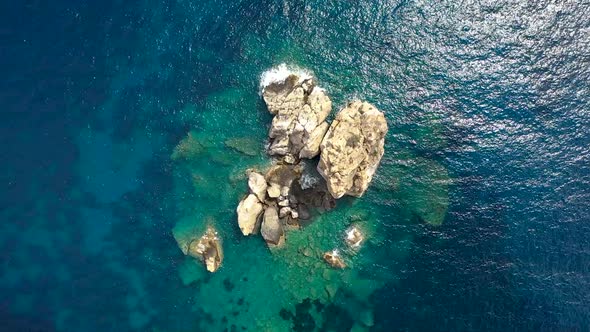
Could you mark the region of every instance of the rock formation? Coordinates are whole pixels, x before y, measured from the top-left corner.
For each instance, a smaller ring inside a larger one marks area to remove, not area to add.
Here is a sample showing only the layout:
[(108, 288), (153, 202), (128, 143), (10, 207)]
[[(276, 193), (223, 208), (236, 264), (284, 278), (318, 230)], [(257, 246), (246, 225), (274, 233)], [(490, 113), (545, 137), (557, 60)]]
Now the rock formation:
[(263, 88), (262, 95), (269, 112), (274, 115), (269, 134), (271, 143), (268, 151), (270, 155), (281, 156), (289, 163), (294, 163), (300, 158), (312, 158), (318, 155), (321, 140), (328, 129), (328, 125), (325, 120), (331, 110), (332, 104), (330, 98), (325, 94), (324, 90), (316, 86), (311, 76), (294, 73), (291, 73), (285, 76), (276, 78)]
[[(281, 246), (285, 241), (285, 232), (302, 226), (299, 221), (309, 221), (315, 212), (323, 213), (334, 208), (337, 199), (344, 195), (361, 196), (367, 188), (383, 154), (385, 135), (387, 131), (387, 125), (383, 114), (370, 104), (358, 101), (352, 102), (340, 111), (331, 126), (325, 121), (331, 110), (331, 102), (324, 90), (316, 86), (312, 77), (304, 72), (293, 72), (281, 66), (269, 76), (262, 76), (262, 96), (270, 113), (274, 115), (269, 133), (270, 144), (267, 152), (274, 157), (272, 166), (263, 173), (248, 171), (248, 183), (250, 194), (239, 203), (237, 210), (239, 227), (244, 235), (255, 233), (260, 229), (262, 236), (270, 247)], [(353, 227), (348, 230), (345, 240), (349, 247), (357, 248), (364, 239), (360, 231)], [(324, 253), (323, 259), (335, 268), (343, 268), (347, 266), (336, 250)], [(317, 166), (311, 159), (321, 153), (320, 162)]]
[[(260, 233), (269, 247), (279, 247), (286, 242), (286, 232), (309, 224), (314, 216), (335, 208), (337, 199), (346, 194), (359, 197), (365, 192), (379, 164), (384, 152), (384, 138), (388, 129), (384, 115), (369, 103), (358, 101), (351, 102), (339, 112), (331, 125), (326, 120), (333, 105), (325, 91), (317, 86), (312, 76), (301, 71), (293, 72), (284, 65), (262, 77), (262, 96), (270, 113), (274, 115), (269, 132), (268, 154), (273, 156), (273, 164), (263, 172), (247, 170), (249, 194), (239, 202), (236, 210), (239, 227), (244, 236)], [(211, 227), (198, 239), (192, 234), (185, 236), (185, 226), (174, 233), (182, 252), (201, 260), (210, 272), (217, 271), (223, 259), (221, 244), (216, 231)], [(191, 158), (202, 153), (206, 150), (191, 133), (174, 151), (172, 158), (176, 160)], [(237, 137), (223, 141), (226, 147), (248, 156), (257, 156), (259, 150), (254, 141), (246, 137)], [(357, 250), (365, 238), (358, 228), (352, 226), (346, 232), (343, 245)], [(343, 269), (347, 265), (337, 249), (323, 253), (323, 259), (334, 268)], [(244, 172), (230, 176), (231, 182), (243, 181)], [(233, 165), (232, 158), (223, 156), (223, 164)], [(320, 162), (317, 166), (314, 158), (319, 155)], [(307, 257), (312, 255), (307, 249)]]
[(201, 238), (191, 241), (188, 248), (187, 254), (200, 260), (205, 264), (206, 268), (209, 272), (215, 272), (219, 267), (223, 259), (223, 254), (220, 240), (214, 228), (209, 226), (204, 234)]
[(328, 188), (333, 197), (337, 199), (346, 194), (359, 197), (365, 192), (378, 166), (384, 151), (384, 140), (388, 127), (383, 113), (379, 111), (372, 105), (366, 102), (355, 101), (350, 103), (339, 112), (332, 123), (321, 144), (321, 157), (318, 167), (319, 172), (327, 182)]

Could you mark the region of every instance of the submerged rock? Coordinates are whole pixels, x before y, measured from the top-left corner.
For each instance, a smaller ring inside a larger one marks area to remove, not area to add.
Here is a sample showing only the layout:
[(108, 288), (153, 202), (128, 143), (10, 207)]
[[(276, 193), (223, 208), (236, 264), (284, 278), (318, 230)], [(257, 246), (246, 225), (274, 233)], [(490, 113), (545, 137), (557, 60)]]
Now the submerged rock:
[(223, 259), (223, 254), (220, 240), (217, 233), (213, 227), (209, 226), (203, 236), (197, 240), (193, 240), (189, 245), (187, 254), (200, 260), (205, 264), (206, 268), (209, 272), (215, 272), (219, 267)]
[(193, 132), (189, 132), (185, 138), (180, 141), (178, 145), (174, 149), (170, 159), (175, 160), (180, 160), (184, 159), (189, 160), (197, 157), (205, 151), (205, 148), (202, 143), (197, 139), (197, 135)]
[(339, 268), (341, 269), (346, 267), (346, 265), (344, 261), (341, 257), (338, 251), (339, 250), (333, 250), (323, 254), (323, 259), (334, 268)]
[(263, 206), (256, 196), (256, 195), (250, 193), (247, 197), (240, 202), (237, 208), (238, 220), (238, 224), (243, 234), (246, 235), (254, 234), (258, 232), (259, 224), (259, 218), (263, 210)]
[(229, 138), (224, 141), (225, 146), (245, 155), (250, 156), (256, 156), (258, 153), (258, 147), (259, 143), (255, 140), (247, 137), (242, 137), (238, 138)]
[(406, 162), (405, 176), (401, 179), (399, 186), (399, 191), (403, 201), (412, 211), (416, 215), (422, 220), (427, 223), (434, 226), (439, 226), (444, 222), (449, 204), (449, 187), (452, 182), (447, 170), (443, 165), (435, 161), (420, 157), (416, 157)]
[(290, 163), (295, 163), (294, 158), (311, 158), (319, 154), (319, 142), (327, 129), (327, 123), (324, 122), (331, 110), (332, 104), (330, 98), (326, 95), (324, 90), (315, 86), (312, 76), (291, 72), (266, 82), (261, 93), (269, 112), (274, 115), (269, 134), (271, 140), (269, 155), (287, 156)]
[(384, 114), (367, 102), (354, 101), (350, 103), (339, 112), (330, 127), (321, 144), (321, 158), (317, 168), (319, 172), (327, 182), (328, 189), (334, 198), (339, 198), (346, 194), (359, 197), (365, 192), (379, 164), (384, 152), (384, 138), (388, 129)]
[(359, 314), (359, 318), (361, 323), (366, 326), (369, 327), (375, 326), (374, 325), (374, 316), (373, 311), (367, 308), (367, 309), (362, 310)]
[(279, 220), (277, 208), (273, 206), (268, 206), (265, 211), (261, 228), (261, 233), (266, 242), (270, 245), (280, 245), (283, 241), (284, 233), (283, 228)]

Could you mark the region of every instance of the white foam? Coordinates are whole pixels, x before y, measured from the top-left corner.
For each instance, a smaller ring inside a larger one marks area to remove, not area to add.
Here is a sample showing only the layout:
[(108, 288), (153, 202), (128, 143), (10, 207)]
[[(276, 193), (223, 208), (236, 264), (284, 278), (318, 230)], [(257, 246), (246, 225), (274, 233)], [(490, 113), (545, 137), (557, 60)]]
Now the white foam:
[(285, 81), (290, 75), (294, 74), (299, 77), (299, 83), (312, 78), (312, 74), (305, 70), (294, 66), (288, 66), (284, 63), (281, 64), (266, 71), (262, 73), (260, 80), (260, 85), (261, 91), (270, 84), (275, 83), (281, 83)]

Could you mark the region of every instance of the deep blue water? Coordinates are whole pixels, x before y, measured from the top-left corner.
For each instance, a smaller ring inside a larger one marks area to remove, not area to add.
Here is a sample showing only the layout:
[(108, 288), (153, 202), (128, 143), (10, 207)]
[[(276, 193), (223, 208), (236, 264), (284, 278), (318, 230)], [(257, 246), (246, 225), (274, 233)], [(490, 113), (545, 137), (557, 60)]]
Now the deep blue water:
[[(235, 124), (241, 118), (268, 121), (258, 113), (263, 106), (256, 96), (260, 73), (284, 61), (313, 71), (338, 106), (353, 97), (368, 99), (386, 113), (390, 129), (385, 156), (372, 187), (363, 199), (379, 221), (381, 234), (390, 240), (409, 235), (413, 240), (404, 261), (390, 255), (388, 248), (374, 248), (376, 269), (391, 271), (388, 282), (370, 296), (375, 316), (372, 331), (410, 330), (415, 331), (588, 331), (590, 323), (590, 3), (582, 1), (443, 1), (435, 4), (427, 1), (166, 1), (141, 0), (93, 2), (73, 1), (5, 3), (1, 6), (0, 91), (0, 174), (3, 184), (0, 203), (0, 295), (0, 331), (197, 331), (207, 314), (194, 309), (194, 294), (208, 282), (184, 286), (177, 273), (183, 260), (171, 232), (185, 198), (177, 196), (170, 153), (190, 129), (220, 131), (205, 125), (204, 117), (220, 115), (228, 133), (264, 135), (266, 128)], [(395, 175), (419, 176), (406, 169), (406, 161), (430, 160), (445, 168), (451, 180), (448, 210), (443, 224), (435, 228), (409, 212), (413, 190)], [(230, 88), (245, 94), (232, 108), (237, 121), (214, 109), (211, 97)], [(346, 316), (332, 330), (349, 330)]]

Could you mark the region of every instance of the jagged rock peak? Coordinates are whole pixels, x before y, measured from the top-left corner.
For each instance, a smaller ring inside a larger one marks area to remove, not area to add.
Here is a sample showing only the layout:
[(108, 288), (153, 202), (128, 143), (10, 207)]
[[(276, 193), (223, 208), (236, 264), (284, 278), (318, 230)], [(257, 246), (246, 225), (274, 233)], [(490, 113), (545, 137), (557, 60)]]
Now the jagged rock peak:
[(321, 141), (329, 127), (325, 120), (331, 111), (332, 105), (331, 101), (323, 89), (316, 86), (313, 77), (304, 71), (290, 69), (284, 64), (263, 74), (261, 79), (262, 95), (269, 112), (274, 115), (269, 133), (271, 143), (268, 151), (270, 155), (282, 157), (290, 163), (295, 163), (300, 158), (312, 158), (318, 155)]

